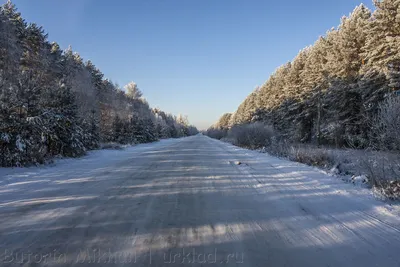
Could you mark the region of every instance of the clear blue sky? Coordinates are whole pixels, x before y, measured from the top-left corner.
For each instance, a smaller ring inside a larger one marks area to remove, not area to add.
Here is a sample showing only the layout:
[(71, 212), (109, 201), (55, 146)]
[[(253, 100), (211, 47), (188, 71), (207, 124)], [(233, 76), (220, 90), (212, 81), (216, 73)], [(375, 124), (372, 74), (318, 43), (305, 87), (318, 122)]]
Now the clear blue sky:
[[(249, 93), (258, 85), (263, 84), (277, 67), (292, 59), (304, 47), (311, 44), (329, 29), (338, 25), (343, 15), (348, 15), (362, 0), (289, 0), (285, 1), (249, 0), (119, 0), (56, 0), (13, 0), (19, 10), (28, 22), (35, 22), (45, 28), (49, 35), (49, 40), (58, 42), (63, 49), (71, 45), (85, 60), (90, 59), (109, 78), (122, 86), (134, 80), (141, 89), (151, 105), (176, 115), (180, 113), (188, 115), (190, 121), (201, 129), (206, 128), (217, 120), (224, 112), (233, 112)], [(371, 0), (367, 0), (367, 6), (372, 7)]]

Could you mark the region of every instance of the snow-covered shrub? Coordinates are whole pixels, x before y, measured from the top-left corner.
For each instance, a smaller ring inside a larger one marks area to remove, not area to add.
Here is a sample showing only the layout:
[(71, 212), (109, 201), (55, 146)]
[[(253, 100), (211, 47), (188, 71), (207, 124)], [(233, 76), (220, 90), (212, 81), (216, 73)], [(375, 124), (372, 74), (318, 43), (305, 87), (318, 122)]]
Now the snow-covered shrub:
[(227, 135), (227, 130), (218, 128), (211, 128), (207, 130), (206, 135), (212, 138), (220, 140), (226, 137)]
[(230, 129), (228, 133), (228, 138), (232, 140), (234, 144), (240, 146), (249, 148), (254, 149), (265, 147), (270, 145), (274, 136), (275, 136), (273, 128), (260, 122), (235, 126)]
[(281, 157), (288, 157), (291, 150), (292, 145), (290, 143), (275, 136), (273, 137), (272, 137), (270, 145), (265, 147), (264, 148), (265, 151), (273, 155)]
[(393, 200), (399, 200), (400, 198), (400, 181), (390, 181), (390, 182), (385, 184), (381, 187), (377, 187), (375, 188), (375, 192), (377, 192), (387, 198)]
[(295, 161), (306, 164), (312, 166), (317, 166), (326, 168), (330, 168), (334, 166), (337, 162), (337, 161), (333, 153), (326, 149), (309, 147), (297, 146), (292, 146), (289, 150), (289, 156), (288, 154), (289, 159)]
[(400, 198), (400, 155), (393, 153), (378, 153), (373, 157), (367, 157), (363, 158), (362, 163), (365, 172), (368, 179), (369, 185), (382, 193), (385, 197), (392, 198)]
[(377, 144), (379, 149), (390, 150), (400, 150), (400, 97), (390, 97), (379, 105), (378, 113), (374, 120), (372, 131)]

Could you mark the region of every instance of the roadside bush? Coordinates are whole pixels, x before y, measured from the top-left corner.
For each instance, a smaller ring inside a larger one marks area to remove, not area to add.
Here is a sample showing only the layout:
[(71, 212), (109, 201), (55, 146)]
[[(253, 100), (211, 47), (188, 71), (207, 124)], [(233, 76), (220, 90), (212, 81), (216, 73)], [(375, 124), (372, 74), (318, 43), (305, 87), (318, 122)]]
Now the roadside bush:
[(312, 166), (317, 166), (327, 168), (333, 167), (337, 163), (335, 157), (333, 153), (326, 149), (308, 147), (296, 146), (291, 146), (288, 157), (290, 160), (306, 164)]
[(271, 141), (270, 145), (267, 147), (265, 147), (264, 146), (263, 151), (267, 152), (272, 155), (274, 155), (280, 157), (287, 157), (289, 156), (292, 145), (288, 142), (284, 140), (280, 140), (277, 136), (274, 136)]
[(378, 115), (374, 118), (372, 130), (373, 136), (376, 141), (375, 143), (378, 145), (377, 149), (390, 150), (400, 150), (400, 97), (390, 97), (379, 105)]
[(364, 157), (362, 161), (362, 165), (367, 175), (370, 186), (384, 196), (390, 199), (400, 199), (400, 155), (393, 153), (378, 153), (373, 157)]
[(213, 128), (211, 128), (207, 130), (205, 134), (210, 137), (216, 139), (220, 140), (225, 137), (227, 136), (227, 130), (225, 129)]
[(269, 146), (264, 147), (260, 152), (267, 152), (272, 155), (275, 156), (287, 158), (287, 159), (312, 166), (317, 166), (326, 168), (330, 168), (334, 166), (339, 166), (342, 161), (338, 155), (333, 151), (328, 149), (322, 148), (318, 148), (314, 146), (303, 145), (297, 144), (292, 144), (284, 140), (280, 140), (276, 137), (273, 137), (271, 142)]
[(232, 127), (228, 133), (228, 139), (232, 140), (235, 145), (252, 149), (256, 149), (269, 146), (271, 143), (274, 136), (274, 131), (272, 127), (259, 122), (250, 124), (240, 125)]

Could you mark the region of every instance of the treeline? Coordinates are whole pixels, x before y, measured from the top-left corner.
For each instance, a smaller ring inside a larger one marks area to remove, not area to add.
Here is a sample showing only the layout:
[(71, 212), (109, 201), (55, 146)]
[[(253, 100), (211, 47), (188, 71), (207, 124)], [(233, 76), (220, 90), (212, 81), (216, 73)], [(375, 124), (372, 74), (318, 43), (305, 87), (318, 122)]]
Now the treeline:
[(84, 62), (80, 55), (69, 49), (63, 52), (57, 43), (50, 43), (42, 27), (25, 21), (12, 3), (9, 1), (0, 7), (0, 156), (0, 166), (18, 166), (35, 163), (43, 163), (48, 159), (56, 155), (75, 157), (82, 155), (88, 150), (98, 148), (101, 143), (115, 142), (124, 144), (150, 142), (163, 138), (180, 137), (197, 133), (196, 127), (190, 126), (185, 116), (176, 117), (159, 110), (150, 108), (136, 84), (130, 83), (123, 90), (117, 85), (104, 77), (103, 73), (90, 61)]
[(260, 122), (272, 126), (282, 139), (295, 143), (310, 143), (328, 146), (365, 148), (373, 146), (388, 149), (400, 149), (400, 137), (399, 102), (396, 98), (400, 93), (400, 0), (375, 0), (374, 4), (376, 9), (372, 12), (363, 5), (358, 6), (348, 17), (343, 17), (339, 26), (328, 31), (325, 36), (320, 37), (315, 44), (300, 51), (293, 61), (279, 67), (263, 85), (250, 94), (233, 114), (225, 114), (207, 133), (214, 137), (223, 138), (232, 126)]

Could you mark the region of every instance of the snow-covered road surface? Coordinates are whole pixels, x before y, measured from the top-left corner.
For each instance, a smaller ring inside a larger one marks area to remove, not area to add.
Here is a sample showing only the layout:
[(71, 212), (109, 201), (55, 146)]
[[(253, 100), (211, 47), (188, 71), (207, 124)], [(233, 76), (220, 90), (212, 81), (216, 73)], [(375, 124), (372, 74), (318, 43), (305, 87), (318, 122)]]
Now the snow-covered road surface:
[(211, 265), (260, 267), (273, 266), (319, 267), (324, 266), (400, 266), (400, 218), (391, 206), (375, 199), (363, 190), (336, 180), (313, 168), (245, 150), (200, 135), (192, 137), (137, 146), (121, 151), (97, 151), (84, 158), (60, 161), (54, 167), (34, 168), (14, 170), (0, 169), (0, 266), (207, 266)]

